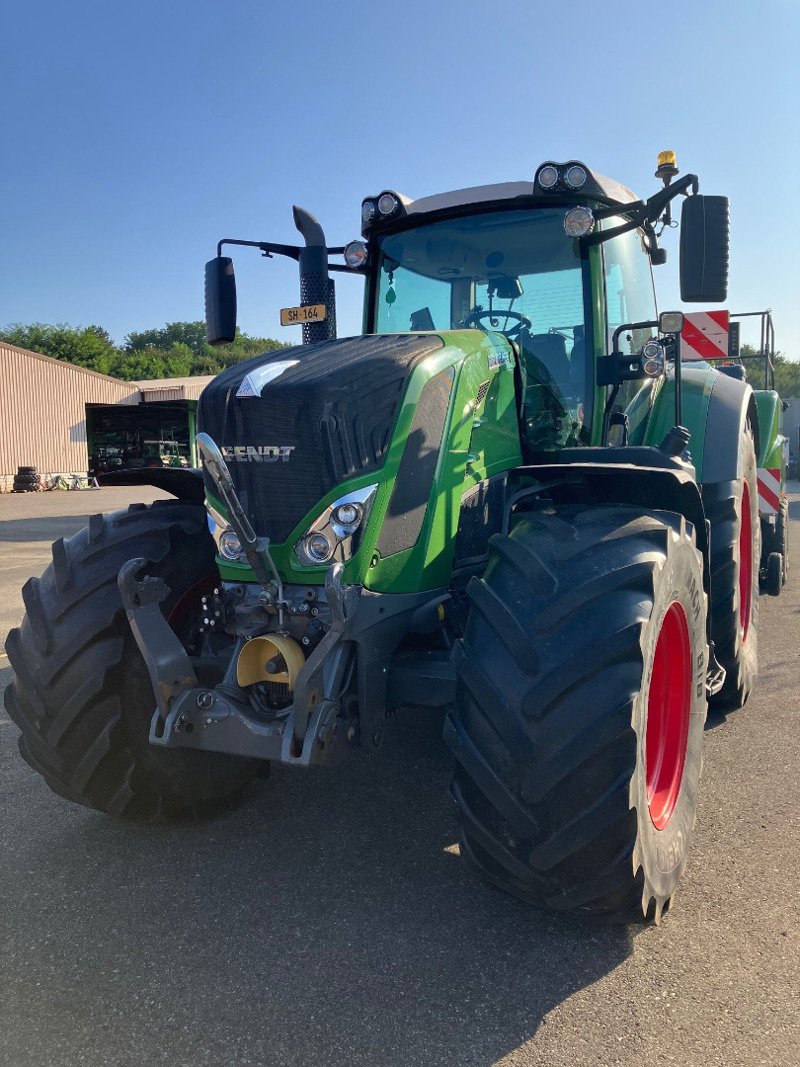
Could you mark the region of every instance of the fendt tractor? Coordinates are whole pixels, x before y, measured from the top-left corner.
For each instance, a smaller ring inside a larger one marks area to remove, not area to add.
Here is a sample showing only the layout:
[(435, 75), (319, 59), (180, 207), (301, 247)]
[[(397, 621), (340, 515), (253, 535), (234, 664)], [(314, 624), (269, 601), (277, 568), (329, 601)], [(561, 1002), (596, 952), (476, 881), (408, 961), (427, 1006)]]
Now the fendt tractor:
[[(673, 153), (659, 156), (658, 190), (646, 201), (579, 161), (541, 163), (531, 179), (411, 199), (390, 189), (362, 201), (362, 239), (333, 249), (313, 215), (294, 208), (301, 246), (223, 239), (206, 270), (206, 319), (211, 343), (229, 343), (236, 333), (235, 271), (223, 245), (246, 245), (299, 262), (301, 305), (282, 311), (283, 322), (302, 323), (303, 342), (232, 366), (209, 383), (198, 404), (201, 469), (140, 470), (108, 476), (117, 483), (159, 485), (173, 497), (92, 519), (79, 534), (54, 544), (52, 565), (23, 589), (27, 616), (6, 643), (15, 678), (6, 697), (26, 761), (63, 797), (118, 817), (143, 818), (228, 805), (273, 763), (312, 768), (381, 746), (390, 714), (415, 705), (441, 715), (455, 767), (451, 788), (460, 823), (461, 853), (492, 884), (535, 905), (659, 921), (675, 892), (693, 833), (707, 702), (729, 711), (745, 704), (756, 677), (759, 588), (778, 593), (786, 567), (785, 500), (760, 522), (757, 467), (782, 470), (778, 394), (751, 388), (735, 359), (728, 368), (680, 358), (681, 312), (657, 314), (651, 268), (667, 259), (659, 238), (681, 196), (680, 287), (683, 302), (714, 303), (726, 300), (730, 209), (725, 197), (701, 195), (696, 175), (679, 176)], [(336, 339), (334, 271), (364, 276), (363, 335)]]

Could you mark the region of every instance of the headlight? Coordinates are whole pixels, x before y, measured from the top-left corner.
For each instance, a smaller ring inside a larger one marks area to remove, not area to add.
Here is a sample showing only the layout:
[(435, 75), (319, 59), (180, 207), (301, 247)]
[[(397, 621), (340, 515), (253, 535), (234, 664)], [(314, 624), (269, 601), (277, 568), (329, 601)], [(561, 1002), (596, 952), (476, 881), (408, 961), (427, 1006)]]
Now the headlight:
[(207, 517), (209, 530), (215, 542), (218, 553), (228, 561), (239, 561), (243, 556), (241, 544), (237, 535), (230, 526), (228, 518), (210, 504), (206, 502)]
[(305, 565), (319, 566), (337, 560), (343, 562), (352, 557), (359, 545), (365, 529), (377, 489), (377, 483), (345, 495), (334, 501), (318, 518), (295, 545), (295, 553), (298, 560)]
[(239, 560), (242, 554), (242, 547), (238, 536), (233, 529), (229, 527), (220, 534), (218, 542), (218, 548), (221, 555), (225, 558), (231, 561)]
[(555, 164), (551, 163), (545, 163), (538, 169), (536, 181), (542, 189), (549, 190), (553, 189), (559, 181), (559, 173)]
[(334, 526), (339, 526), (344, 532), (351, 533), (357, 528), (361, 520), (362, 508), (358, 503), (344, 503), (333, 508), (331, 514), (331, 519)]
[(336, 544), (323, 533), (316, 532), (306, 535), (301, 541), (299, 547), (309, 563), (316, 565), (326, 563), (332, 558)]
[(582, 166), (575, 164), (569, 165), (564, 173), (564, 183), (572, 190), (578, 190), (586, 183), (587, 177), (587, 172)]
[(588, 235), (593, 230), (595, 222), (593, 214), (589, 208), (582, 206), (575, 206), (566, 213), (564, 219), (564, 230), (568, 237), (575, 238), (580, 238)]

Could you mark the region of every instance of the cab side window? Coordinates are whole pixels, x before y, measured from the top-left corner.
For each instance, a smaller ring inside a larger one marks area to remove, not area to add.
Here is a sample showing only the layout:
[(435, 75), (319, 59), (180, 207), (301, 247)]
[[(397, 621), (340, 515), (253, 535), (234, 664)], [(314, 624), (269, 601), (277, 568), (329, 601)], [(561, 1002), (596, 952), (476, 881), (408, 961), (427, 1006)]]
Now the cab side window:
[[(602, 245), (603, 250), (609, 351), (613, 332), (621, 323), (653, 320), (657, 317), (655, 295), (649, 258), (644, 249), (639, 231), (634, 230), (611, 239)], [(650, 329), (636, 332), (629, 343), (625, 335), (620, 339), (623, 352), (631, 353), (638, 352), (645, 340), (653, 333)], [(618, 219), (611, 219), (612, 225), (617, 223)]]
[[(650, 260), (644, 249), (639, 231), (633, 230), (614, 238), (602, 244), (604, 267), (607, 333), (607, 351), (611, 353), (613, 332), (624, 323), (654, 321), (657, 317), (657, 312)], [(622, 384), (615, 402), (613, 411), (627, 414), (630, 443), (635, 444), (640, 440), (649, 413), (653, 382), (631, 381)], [(657, 332), (652, 327), (623, 333), (619, 340), (621, 351), (627, 354), (637, 354), (646, 340)], [(623, 426), (614, 425), (608, 443), (617, 445), (622, 443)], [(608, 221), (609, 228), (616, 225), (622, 220), (615, 218)]]

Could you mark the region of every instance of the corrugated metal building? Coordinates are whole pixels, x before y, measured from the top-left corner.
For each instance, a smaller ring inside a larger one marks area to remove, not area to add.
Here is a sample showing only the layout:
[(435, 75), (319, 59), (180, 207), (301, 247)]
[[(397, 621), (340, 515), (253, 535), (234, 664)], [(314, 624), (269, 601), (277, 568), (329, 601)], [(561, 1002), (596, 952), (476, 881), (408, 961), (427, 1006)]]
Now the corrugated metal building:
[(143, 402), (186, 401), (196, 401), (207, 384), (213, 380), (213, 376), (199, 376), (195, 377), (179, 377), (167, 379), (142, 380), (135, 383), (141, 392)]
[(183, 455), (182, 463), (197, 463), (194, 441), (196, 401), (213, 376), (125, 382), (38, 353), (0, 342), (0, 491), (10, 489), (18, 466), (34, 465), (42, 476), (53, 475), (85, 474), (90, 467), (90, 450), (101, 451), (97, 442), (116, 437), (129, 443), (134, 430), (154, 452), (159, 452), (160, 438), (169, 436), (168, 444)]
[(88, 462), (86, 412), (87, 403), (122, 405), (139, 404), (141, 397), (137, 384), (122, 381), (33, 352), (0, 342), (0, 482), (9, 482), (20, 465), (35, 465), (40, 472), (67, 474), (86, 471)]

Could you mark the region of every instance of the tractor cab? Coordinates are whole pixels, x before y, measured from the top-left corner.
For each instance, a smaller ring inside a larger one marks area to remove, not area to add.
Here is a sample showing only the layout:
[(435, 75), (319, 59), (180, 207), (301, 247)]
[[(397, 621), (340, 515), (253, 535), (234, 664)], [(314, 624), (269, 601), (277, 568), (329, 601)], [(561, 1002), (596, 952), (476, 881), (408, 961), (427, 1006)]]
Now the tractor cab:
[(511, 342), (519, 355), (525, 420), (532, 447), (557, 447), (588, 442), (591, 423), (593, 384), (591, 308), (585, 297), (590, 292), (588, 256), (564, 234), (562, 210), (544, 207), (486, 211), (415, 224), (414, 228), (375, 234), (375, 267), (370, 274), (367, 295), (367, 320), (374, 333), (427, 332), (472, 329), (500, 335)]
[[(516, 364), (522, 449), (530, 455), (572, 447), (613, 443), (624, 425), (623, 441), (632, 440), (653, 405), (654, 379), (663, 377), (676, 353), (681, 317), (672, 315), (671, 344), (657, 315), (651, 267), (667, 260), (657, 237), (671, 221), (671, 201), (682, 193), (681, 291), (685, 301), (723, 300), (727, 276), (727, 199), (699, 195), (694, 174), (673, 182), (678, 172), (673, 153), (661, 153), (658, 172), (664, 188), (645, 202), (624, 186), (577, 161), (541, 163), (532, 180), (469, 188), (416, 199), (388, 189), (361, 202), (362, 238), (339, 248), (328, 247), (318, 221), (297, 207), (294, 221), (306, 240), (305, 248), (239, 240), (221, 240), (216, 257), (206, 267), (207, 326), (210, 343), (223, 343), (235, 333), (235, 292), (232, 260), (221, 255), (224, 244), (255, 245), (266, 255), (290, 255), (300, 263), (302, 305), (281, 312), (281, 322), (302, 323), (304, 344), (332, 340), (336, 335), (335, 292), (330, 272), (358, 273), (365, 278), (364, 326), (365, 334), (447, 333), (472, 329), (494, 337), (505, 360)], [(661, 332), (664, 349), (642, 354)], [(329, 259), (343, 253), (344, 266)]]

